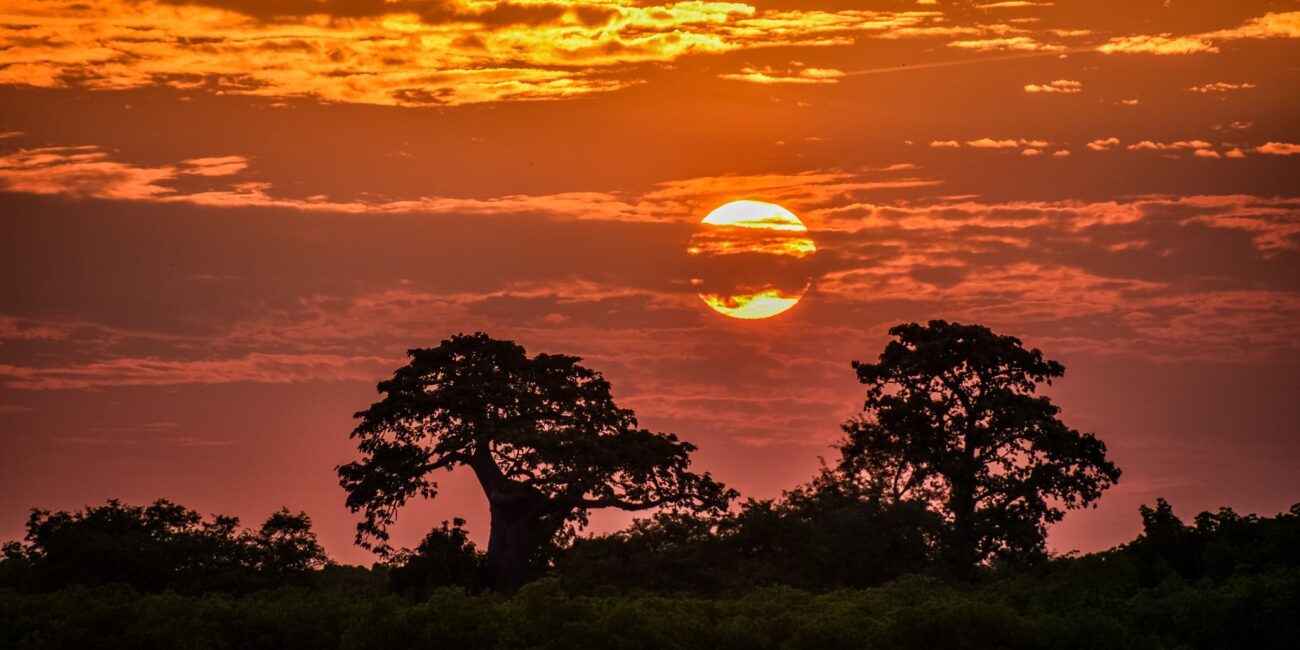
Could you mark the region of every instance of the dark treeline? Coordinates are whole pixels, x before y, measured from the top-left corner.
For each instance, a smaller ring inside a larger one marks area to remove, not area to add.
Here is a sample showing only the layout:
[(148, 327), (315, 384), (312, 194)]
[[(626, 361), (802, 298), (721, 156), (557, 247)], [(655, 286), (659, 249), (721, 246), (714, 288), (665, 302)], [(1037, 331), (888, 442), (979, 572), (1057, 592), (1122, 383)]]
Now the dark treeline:
[[(775, 503), (760, 503), (711, 524), (666, 516), (574, 545), (559, 557), (550, 573), (510, 597), (468, 593), (480, 556), (456, 525), (441, 526), (420, 548), (373, 567), (306, 566), (297, 552), (252, 561), (202, 557), (226, 544), (198, 544), (172, 533), (141, 546), (137, 526), (100, 527), (111, 514), (144, 520), (141, 509), (111, 503), (60, 532), (64, 549), (124, 567), (158, 566), (146, 581), (128, 572), (111, 575), (66, 552), (48, 552), (38, 536), (8, 547), (0, 568), (0, 648), (708, 648), (1294, 648), (1300, 631), (1300, 503), (1278, 517), (1243, 516), (1226, 509), (1181, 522), (1164, 501), (1142, 511), (1143, 532), (1131, 542), (1101, 553), (1053, 558), (1039, 564), (991, 566), (973, 581), (927, 573), (923, 559), (912, 558), (914, 571), (893, 579), (892, 550), (870, 560), (874, 547), (862, 547), (855, 563), (841, 564), (862, 526), (835, 496), (819, 503), (803, 490)], [(255, 532), (243, 536), (250, 556), (265, 546)], [(817, 568), (827, 563), (844, 567), (840, 578)], [(883, 571), (870, 580), (847, 575), (856, 570)], [(852, 522), (824, 532), (822, 518)], [(879, 581), (878, 586), (841, 589), (841, 585)]]
[[(1183, 522), (1163, 499), (1141, 510), (1142, 532), (1135, 540), (1099, 554), (1051, 557), (1046, 549), (1046, 530), (1070, 509), (1090, 506), (1121, 476), (1098, 437), (1069, 428), (1038, 387), (1064, 375), (1063, 366), (987, 328), (936, 321), (898, 326), (877, 362), (853, 364), (866, 393), (861, 414), (845, 423), (837, 457), (810, 480), (772, 500), (744, 500), (712, 477), (689, 469), (694, 446), (672, 434), (642, 430), (632, 412), (615, 405), (606, 380), (571, 356), (525, 354), (521, 346), (480, 334), (454, 337), (436, 348), (411, 350), (411, 362), (378, 386), (383, 398), (357, 416), (358, 461), (337, 468), (349, 507), (362, 515), (356, 541), (381, 556), (370, 569), (330, 564), (305, 514), (281, 510), (251, 530), (232, 517), (203, 515), (165, 500), (142, 507), (115, 502), (74, 512), (33, 511), (24, 541), (5, 544), (0, 562), (0, 648), (169, 647), (198, 648), (1113, 648), (1290, 648), (1300, 646), (1300, 504), (1275, 517), (1241, 516), (1228, 508)], [(485, 548), (474, 544), (460, 519), (443, 522), (413, 548), (392, 549), (386, 530), (408, 499), (437, 497), (432, 473), (456, 468), (473, 471), (489, 503), (491, 524)], [(579, 533), (592, 509), (656, 510), (624, 531), (594, 536)]]

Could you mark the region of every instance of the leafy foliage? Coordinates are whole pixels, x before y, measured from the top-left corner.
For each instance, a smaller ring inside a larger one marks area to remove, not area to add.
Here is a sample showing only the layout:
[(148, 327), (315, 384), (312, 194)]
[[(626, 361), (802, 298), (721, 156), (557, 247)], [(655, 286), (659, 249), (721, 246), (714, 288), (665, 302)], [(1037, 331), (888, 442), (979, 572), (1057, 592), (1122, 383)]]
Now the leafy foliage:
[(597, 372), (581, 366), (577, 357), (543, 354), (529, 357), (520, 345), (479, 334), (455, 336), (435, 348), (409, 350), (410, 362), (377, 387), (384, 398), (356, 416), (361, 420), (352, 434), (364, 458), (337, 468), (351, 510), (363, 512), (356, 541), (385, 555), (390, 552), (387, 529), (400, 507), (413, 497), (435, 497), (438, 485), (429, 477), (435, 471), (467, 466), (474, 472), (488, 499), (493, 524), (487, 552), (493, 587), (509, 591), (523, 581), (525, 572), (554, 545), (587, 523), (590, 509), (612, 507), (630, 511), (664, 507), (696, 511), (722, 511), (734, 494), (707, 475), (689, 472), (690, 455), (696, 448), (673, 435), (640, 429), (632, 411), (616, 406), (607, 381)]
[(923, 326), (915, 323), (896, 326), (889, 331), (897, 340), (889, 342), (876, 363), (853, 362), (860, 381), (867, 387), (863, 414), (844, 425), (846, 438), (841, 447), (841, 471), (868, 482), (883, 499), (932, 503), (947, 520), (946, 550), (951, 566), (964, 572), (992, 557), (1022, 561), (1044, 557), (1046, 526), (1063, 518), (1063, 510), (1089, 505), (1120, 477), (1120, 470), (1105, 457), (1106, 446), (1092, 434), (1082, 434), (1058, 420), (1059, 409), (1047, 397), (1036, 394), (1037, 385), (1063, 376), (1064, 368), (1035, 349), (1025, 349), (1017, 338), (993, 334), (988, 328), (934, 320)]
[[(701, 517), (659, 517), (663, 535), (643, 537), (654, 570), (669, 567), (675, 575), (659, 584), (638, 580), (634, 592), (574, 582), (614, 566), (600, 564), (600, 556), (572, 554), (565, 561), (592, 562), (591, 572), (568, 574), (572, 567), (561, 564), (559, 575), (526, 585), (512, 597), (468, 594), (463, 587), (432, 588), (423, 602), (383, 592), (387, 568), (324, 566), (290, 587), (267, 580), (266, 589), (230, 594), (211, 590), (176, 590), (177, 581), (162, 591), (137, 589), (134, 581), (102, 579), (107, 569), (80, 563), (59, 589), (34, 589), (8, 581), (42, 560), (27, 545), (7, 544), (0, 564), (0, 648), (697, 648), (704, 650), (901, 648), (1294, 648), (1300, 639), (1300, 503), (1274, 518), (1222, 511), (1201, 514), (1186, 526), (1165, 501), (1143, 509), (1144, 531), (1133, 542), (1096, 555), (1060, 557), (1038, 566), (998, 568), (976, 582), (907, 574), (869, 588), (835, 588), (836, 579), (821, 580), (822, 587), (804, 589), (740, 576), (726, 583), (728, 572), (774, 569), (797, 580), (825, 570), (813, 547), (774, 545), (770, 551), (717, 567), (724, 554), (711, 552), (677, 554), (666, 551), (700, 549), (700, 544), (719, 539), (718, 526), (700, 527)], [(780, 539), (800, 529), (798, 521), (827, 521), (844, 515), (837, 504), (848, 488), (821, 485), (819, 480), (759, 509), (763, 523), (740, 524), (764, 539)], [(150, 545), (131, 547), (141, 526), (95, 526), (95, 541), (140, 557), (96, 556), (141, 568), (162, 555)], [(474, 550), (456, 521), (436, 528), (415, 552), (428, 558)], [(111, 504), (84, 513), (56, 513), (39, 520), (146, 520), (143, 510)], [(690, 582), (690, 572), (712, 573), (723, 585), (740, 585), (719, 595), (666, 593)], [(785, 531), (771, 529), (770, 512), (790, 512)], [(220, 559), (189, 555), (182, 566), (218, 565)], [(187, 553), (213, 553), (219, 545), (185, 546)], [(166, 522), (187, 510), (166, 504)], [(875, 551), (871, 545), (859, 547), (864, 556)], [(792, 558), (775, 557), (793, 547)]]
[(326, 557), (312, 530), (308, 515), (281, 510), (271, 515), (256, 532), (241, 529), (237, 518), (218, 515), (207, 521), (197, 512), (162, 499), (144, 507), (131, 506), (112, 499), (106, 505), (73, 512), (33, 510), (27, 524), (26, 545), (15, 543), (5, 545), (5, 570), (0, 572), (7, 584), (38, 590), (50, 590), (72, 585), (124, 584), (143, 591), (157, 592), (167, 589), (187, 593), (211, 591), (244, 592), (300, 581), (325, 564)]
[(682, 514), (662, 514), (650, 520), (638, 520), (626, 531), (600, 537), (578, 539), (556, 566), (566, 588), (581, 592), (601, 589), (690, 591), (704, 594), (735, 593), (761, 586), (781, 584), (810, 589), (875, 586), (910, 572), (925, 570), (933, 562), (941, 521), (919, 503), (889, 503), (863, 493), (857, 484), (846, 482), (832, 472), (823, 472), (815, 481), (785, 493), (780, 500), (749, 500), (736, 512), (713, 518)]
[(450, 524), (446, 521), (429, 532), (415, 549), (398, 551), (390, 560), (390, 586), (393, 591), (415, 602), (426, 601), (435, 590), (442, 587), (458, 587), (473, 593), (482, 582), (486, 559), (469, 538), (462, 519), (455, 519)]

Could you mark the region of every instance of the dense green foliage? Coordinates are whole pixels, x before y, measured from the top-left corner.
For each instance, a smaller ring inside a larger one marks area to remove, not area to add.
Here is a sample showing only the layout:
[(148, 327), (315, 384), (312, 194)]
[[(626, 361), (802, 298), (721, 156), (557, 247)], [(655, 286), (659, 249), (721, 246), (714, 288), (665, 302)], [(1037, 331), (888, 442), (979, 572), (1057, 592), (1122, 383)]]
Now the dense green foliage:
[[(810, 648), (1294, 648), (1300, 638), (1300, 504), (1278, 517), (1240, 516), (1228, 510), (1198, 515), (1193, 525), (1183, 525), (1164, 502), (1143, 511), (1144, 531), (1134, 542), (1103, 553), (1054, 559), (1036, 567), (992, 569), (975, 582), (909, 574), (877, 587), (822, 591), (770, 585), (718, 597), (604, 587), (585, 593), (553, 577), (525, 586), (516, 596), (470, 595), (460, 588), (435, 589), (420, 603), (380, 590), (385, 568), (324, 567), (303, 585), (244, 594), (180, 595), (171, 591), (148, 594), (124, 585), (76, 586), (45, 592), (15, 589), (11, 580), (14, 556), (0, 563), (0, 648), (441, 648)], [(442, 527), (438, 538), (456, 540), (455, 525)]]

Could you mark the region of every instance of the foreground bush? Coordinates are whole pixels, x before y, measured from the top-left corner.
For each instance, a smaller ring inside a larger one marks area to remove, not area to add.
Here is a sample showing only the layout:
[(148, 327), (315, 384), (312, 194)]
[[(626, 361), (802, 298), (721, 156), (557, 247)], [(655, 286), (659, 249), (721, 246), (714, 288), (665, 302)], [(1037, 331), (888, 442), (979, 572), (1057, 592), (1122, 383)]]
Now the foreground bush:
[(1091, 557), (1063, 562), (1037, 575), (1021, 575), (980, 586), (946, 584), (933, 578), (907, 577), (877, 588), (815, 594), (786, 587), (763, 588), (734, 598), (718, 599), (664, 595), (576, 596), (562, 590), (557, 580), (543, 580), (527, 586), (512, 598), (467, 595), (455, 589), (438, 590), (424, 603), (413, 605), (395, 596), (363, 595), (288, 588), (245, 596), (145, 594), (124, 587), (74, 588), (32, 596), (0, 590), (0, 648), (335, 648), (396, 650), (406, 648), (699, 648), (703, 649), (1014, 648), (1292, 648), (1300, 637), (1300, 570), (1287, 569), (1192, 584), (1176, 575), (1152, 588), (1139, 587), (1137, 574), (1125, 558)]

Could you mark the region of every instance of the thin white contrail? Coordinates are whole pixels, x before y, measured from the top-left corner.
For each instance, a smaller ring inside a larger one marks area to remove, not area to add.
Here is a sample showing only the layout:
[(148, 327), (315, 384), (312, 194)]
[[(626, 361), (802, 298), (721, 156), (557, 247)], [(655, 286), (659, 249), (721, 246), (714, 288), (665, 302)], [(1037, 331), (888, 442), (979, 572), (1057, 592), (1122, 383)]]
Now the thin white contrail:
[(910, 65), (906, 64), (894, 66), (867, 69), (845, 72), (845, 76), (857, 76), (914, 70), (957, 66), (1053, 56), (1059, 56), (1065, 54), (1073, 54), (1087, 52), (1095, 52), (1096, 48), (1087, 47), (1064, 50), (1025, 52), (1000, 56), (924, 63)]

